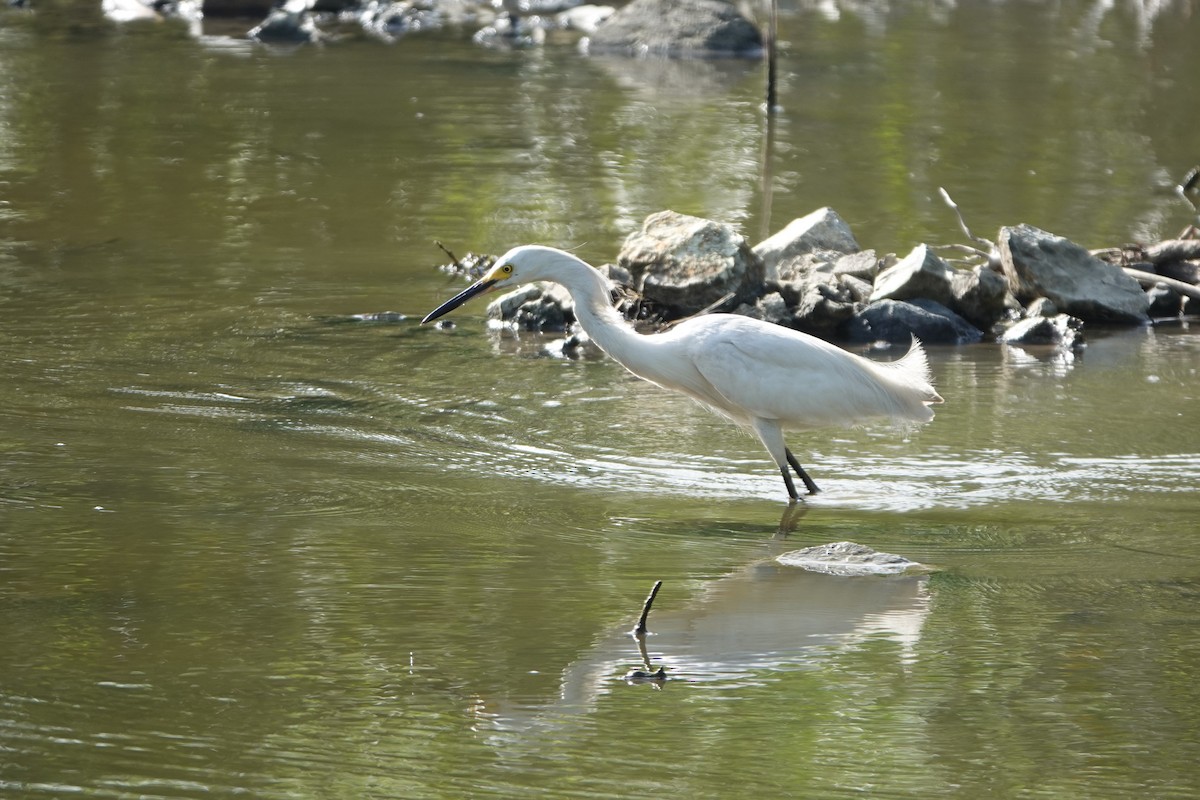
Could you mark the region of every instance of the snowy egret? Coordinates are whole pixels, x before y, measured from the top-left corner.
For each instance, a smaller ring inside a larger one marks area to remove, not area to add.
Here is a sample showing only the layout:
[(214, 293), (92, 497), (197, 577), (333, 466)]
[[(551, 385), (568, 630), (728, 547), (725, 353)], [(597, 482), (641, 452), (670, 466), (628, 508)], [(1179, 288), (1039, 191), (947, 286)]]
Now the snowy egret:
[(884, 417), (899, 425), (928, 422), (934, 415), (928, 405), (943, 402), (930, 383), (925, 353), (915, 337), (907, 354), (899, 360), (882, 364), (848, 352), (815, 337), (774, 324), (733, 314), (710, 314), (687, 319), (667, 331), (648, 335), (635, 332), (612, 306), (609, 282), (597, 269), (569, 253), (549, 247), (525, 245), (507, 251), (481, 279), (428, 314), (423, 324), (438, 318), (480, 295), (532, 281), (553, 281), (565, 287), (573, 298), (576, 316), (583, 329), (601, 349), (635, 375), (657, 385), (683, 393), (756, 434), (778, 466), (792, 502), (800, 499), (788, 469), (793, 468), (811, 495), (820, 490), (785, 444), (783, 430), (852, 425)]

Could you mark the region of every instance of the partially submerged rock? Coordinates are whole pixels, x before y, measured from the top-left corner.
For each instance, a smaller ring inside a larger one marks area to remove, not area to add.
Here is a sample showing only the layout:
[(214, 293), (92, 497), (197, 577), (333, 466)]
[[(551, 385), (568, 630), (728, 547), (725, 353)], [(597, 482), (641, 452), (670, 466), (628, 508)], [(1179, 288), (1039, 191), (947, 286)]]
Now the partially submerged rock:
[(1149, 301), (1137, 281), (1117, 267), (1092, 256), (1086, 249), (1062, 237), (1023, 224), (1000, 229), (999, 243), (1002, 269), (1016, 300), (1024, 302), (1040, 297), (1049, 298), (1063, 312), (1088, 322), (1134, 324), (1148, 323)]
[(1003, 343), (1013, 345), (1052, 346), (1062, 349), (1081, 348), (1084, 344), (1082, 332), (1083, 321), (1065, 314), (1058, 314), (1053, 316), (1039, 316), (1026, 319), (1012, 325), (1001, 334), (1000, 339)]
[(894, 575), (910, 570), (927, 569), (924, 565), (895, 554), (879, 552), (869, 547), (848, 541), (810, 547), (788, 552), (776, 557), (777, 562), (786, 566), (794, 566), (813, 572), (845, 576)]
[(524, 331), (551, 332), (564, 332), (575, 322), (574, 305), (566, 289), (554, 283), (534, 283), (523, 286), (492, 301), (487, 308), (487, 315), (490, 320)]
[(731, 4), (720, 0), (633, 0), (597, 26), (585, 45), (592, 53), (613, 53), (635, 56), (720, 56), (761, 57), (762, 37), (757, 27)]
[(324, 36), (317, 26), (309, 10), (311, 4), (303, 2), (291, 2), (282, 7), (272, 9), (264, 21), (250, 30), (247, 35), (250, 39), (269, 44), (299, 44), (320, 42)]
[(882, 300), (871, 304), (857, 313), (842, 327), (841, 332), (849, 341), (862, 343), (880, 341), (906, 346), (914, 335), (927, 344), (965, 344), (981, 341), (983, 333), (951, 310), (935, 301), (915, 299), (910, 301)]

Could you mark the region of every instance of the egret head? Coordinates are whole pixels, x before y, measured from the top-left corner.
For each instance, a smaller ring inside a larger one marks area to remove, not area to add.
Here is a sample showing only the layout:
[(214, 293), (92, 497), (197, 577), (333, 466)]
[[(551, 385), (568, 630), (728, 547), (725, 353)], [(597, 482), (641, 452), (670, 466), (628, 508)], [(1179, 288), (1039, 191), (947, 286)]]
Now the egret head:
[(450, 312), (477, 296), (512, 287), (527, 282), (546, 279), (545, 266), (553, 260), (553, 255), (558, 252), (550, 248), (526, 245), (513, 248), (498, 259), (487, 273), (468, 288), (445, 302), (429, 314), (422, 320), (422, 324), (430, 322)]

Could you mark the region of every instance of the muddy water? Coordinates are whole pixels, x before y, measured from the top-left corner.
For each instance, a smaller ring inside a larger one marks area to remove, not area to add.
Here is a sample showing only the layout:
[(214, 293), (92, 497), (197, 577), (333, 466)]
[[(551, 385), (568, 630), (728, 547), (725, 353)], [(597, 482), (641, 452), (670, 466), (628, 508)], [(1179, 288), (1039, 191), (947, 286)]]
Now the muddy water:
[[(435, 238), (462, 252), (533, 240), (573, 247), (601, 262), (646, 214), (668, 207), (739, 223), (752, 235), (825, 204), (837, 208), (869, 246), (902, 251), (922, 240), (958, 240), (935, 189), (947, 184), (980, 230), (1025, 220), (1095, 246), (1181, 228), (1189, 215), (1160, 185), (1192, 164), (1196, 104), (1182, 101), (1196, 66), (1196, 19), (1177, 10), (1145, 29), (1124, 6), (1108, 12), (993, 7), (830, 20), (794, 10), (785, 15), (785, 111), (775, 132), (769, 204), (762, 191), (763, 131), (756, 66), (641, 64), (580, 59), (571, 49), (484, 53), (453, 37), (275, 53), (189, 37), (168, 27), (64, 33), (5, 16), (0, 39), (0, 335), (6, 358), (0, 393), (0, 797), (199, 797), (686, 796), (915, 796), (1196, 797), (1200, 734), (1196, 600), (1200, 586), (1195, 416), (1200, 348), (1194, 324), (1089, 332), (1088, 348), (1073, 356), (984, 345), (930, 352), (942, 405), (933, 424), (904, 438), (888, 430), (832, 431), (791, 439), (824, 489), (780, 534), (783, 488), (756, 442), (690, 404), (631, 379), (609, 361), (544, 358), (539, 343), (486, 333), (478, 306), (462, 310), (452, 331), (420, 328), (415, 319), (462, 284), (437, 272)], [(788, 549), (849, 538), (932, 565), (925, 575), (861, 580), (798, 573), (771, 560)], [(643, 660), (628, 631), (652, 582), (662, 579), (647, 654), (671, 676), (661, 687), (623, 681)], [(390, 309), (410, 316), (386, 325), (344, 322), (346, 315)]]

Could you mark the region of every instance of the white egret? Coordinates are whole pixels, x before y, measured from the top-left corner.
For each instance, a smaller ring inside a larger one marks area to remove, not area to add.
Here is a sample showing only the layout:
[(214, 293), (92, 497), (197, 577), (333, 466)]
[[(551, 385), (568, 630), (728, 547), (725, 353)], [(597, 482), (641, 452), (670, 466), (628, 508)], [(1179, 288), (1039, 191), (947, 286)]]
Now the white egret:
[(576, 317), (586, 333), (605, 352), (639, 378), (689, 396), (715, 412), (755, 432), (779, 468), (792, 503), (800, 499), (788, 469), (790, 464), (811, 495), (819, 489), (785, 444), (783, 430), (855, 425), (872, 419), (887, 418), (897, 424), (926, 423), (934, 416), (928, 405), (943, 402), (930, 383), (925, 353), (916, 337), (904, 358), (888, 363), (875, 362), (798, 331), (740, 315), (715, 314), (692, 317), (661, 333), (641, 334), (633, 330), (612, 305), (609, 282), (598, 270), (571, 254), (550, 247), (518, 246), (504, 254), (481, 279), (428, 314), (423, 323), (439, 318), (477, 296), (531, 281), (553, 281), (565, 287), (573, 298)]

